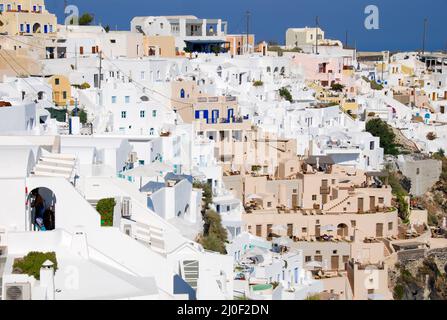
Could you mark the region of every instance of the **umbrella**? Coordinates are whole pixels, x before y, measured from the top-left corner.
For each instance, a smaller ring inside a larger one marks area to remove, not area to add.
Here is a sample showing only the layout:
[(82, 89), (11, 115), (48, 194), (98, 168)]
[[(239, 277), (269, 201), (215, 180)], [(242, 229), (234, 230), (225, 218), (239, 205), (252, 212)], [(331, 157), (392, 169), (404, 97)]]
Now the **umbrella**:
[(255, 200), (259, 199), (257, 200), (262, 200), (262, 197), (256, 194), (252, 194), (248, 196), (247, 199), (248, 200)]
[(312, 261), (306, 264), (307, 269), (308, 268), (322, 268), (322, 263), (317, 261)]
[(272, 232), (279, 234), (284, 232), (288, 232), (286, 231), (288, 230), (286, 226), (282, 225), (274, 225), (271, 230), (272, 230)]
[(146, 165), (150, 168), (156, 171), (161, 171), (159, 172), (167, 171), (171, 171), (173, 170), (173, 166), (169, 164), (165, 163), (157, 162), (153, 162), (153, 163)]
[(321, 231), (325, 231), (332, 232), (330, 231), (335, 231), (338, 229), (333, 225), (327, 225), (322, 227), (321, 226)]
[(140, 190), (142, 186), (142, 177), (152, 177), (156, 176), (158, 181), (158, 177), (163, 175), (160, 171), (159, 171), (152, 169), (150, 165), (143, 165), (145, 166), (140, 166), (122, 173), (123, 175), (131, 177), (139, 177), (140, 179)]

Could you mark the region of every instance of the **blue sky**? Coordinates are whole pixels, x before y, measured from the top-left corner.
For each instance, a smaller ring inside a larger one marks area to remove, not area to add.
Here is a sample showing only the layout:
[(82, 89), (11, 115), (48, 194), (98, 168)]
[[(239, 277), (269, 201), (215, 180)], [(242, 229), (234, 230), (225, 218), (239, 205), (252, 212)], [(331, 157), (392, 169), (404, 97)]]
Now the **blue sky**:
[[(159, 15), (190, 14), (205, 18), (221, 18), (229, 22), (229, 32), (236, 33), (245, 33), (245, 26), (244, 13), (248, 10), (252, 12), (251, 32), (256, 33), (256, 40), (273, 40), (283, 44), (286, 28), (291, 27), (314, 26), (317, 14), (320, 18), (320, 25), (326, 32), (326, 37), (344, 41), (347, 29), (349, 34), (349, 45), (355, 45), (362, 50), (415, 50), (422, 47), (424, 17), (429, 19), (428, 27), (427, 46), (429, 50), (447, 49), (447, 28), (446, 24), (447, 0), (426, 0), (422, 1), (410, 0), (223, 0), (219, 1), (205, 0), (68, 0), (68, 4), (78, 5), (81, 13), (90, 12), (95, 14), (96, 23), (100, 22), (104, 25), (110, 25), (112, 29), (129, 30), (132, 17), (139, 15)], [(380, 18), (380, 30), (367, 30), (364, 26), (364, 21), (367, 16), (364, 12), (366, 5), (375, 5), (379, 8)], [(63, 23), (63, 0), (46, 0), (48, 9), (57, 14), (59, 23)]]

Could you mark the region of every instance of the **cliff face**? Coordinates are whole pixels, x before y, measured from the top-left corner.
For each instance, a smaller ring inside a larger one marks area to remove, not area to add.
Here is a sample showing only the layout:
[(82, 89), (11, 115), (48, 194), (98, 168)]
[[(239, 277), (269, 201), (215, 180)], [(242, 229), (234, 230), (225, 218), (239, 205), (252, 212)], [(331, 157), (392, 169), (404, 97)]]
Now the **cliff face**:
[(397, 265), (395, 269), (391, 270), (389, 274), (391, 287), (394, 294), (394, 299), (399, 300), (447, 300), (447, 248), (431, 250), (427, 256), (418, 260)]

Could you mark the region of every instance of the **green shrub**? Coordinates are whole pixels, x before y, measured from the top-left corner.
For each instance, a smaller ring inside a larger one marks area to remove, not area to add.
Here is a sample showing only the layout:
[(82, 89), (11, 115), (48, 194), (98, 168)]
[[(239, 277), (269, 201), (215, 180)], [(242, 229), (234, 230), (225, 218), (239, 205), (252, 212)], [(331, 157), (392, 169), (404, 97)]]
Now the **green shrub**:
[(256, 87), (260, 87), (264, 85), (263, 81), (259, 80), (257, 80), (253, 82), (253, 86)]
[(393, 155), (395, 156), (399, 154), (398, 146), (395, 142), (396, 137), (391, 127), (385, 122), (378, 118), (376, 118), (368, 121), (366, 125), (366, 131), (370, 133), (374, 136), (380, 138), (380, 145), (384, 150), (385, 154), (389, 155)]
[(101, 216), (101, 226), (113, 226), (113, 221), (114, 209), (116, 204), (115, 199), (111, 198), (106, 198), (108, 199), (101, 199), (97, 204), (96, 209)]
[(293, 98), (290, 92), (287, 88), (281, 88), (279, 91), (279, 95), (284, 99), (287, 101), (291, 102), (291, 103), (293, 102)]
[(40, 270), (42, 266), (45, 261), (50, 260), (54, 265), (54, 271), (58, 270), (57, 260), (55, 252), (31, 252), (21, 259), (15, 259), (13, 266), (14, 273), (22, 274), (26, 274), (30, 276), (33, 276), (36, 280), (40, 280)]
[(222, 254), (226, 254), (226, 250), (225, 245), (228, 239), (227, 231), (222, 225), (221, 215), (212, 210), (208, 210), (204, 218), (204, 235), (201, 240), (202, 246), (207, 250), (218, 252)]

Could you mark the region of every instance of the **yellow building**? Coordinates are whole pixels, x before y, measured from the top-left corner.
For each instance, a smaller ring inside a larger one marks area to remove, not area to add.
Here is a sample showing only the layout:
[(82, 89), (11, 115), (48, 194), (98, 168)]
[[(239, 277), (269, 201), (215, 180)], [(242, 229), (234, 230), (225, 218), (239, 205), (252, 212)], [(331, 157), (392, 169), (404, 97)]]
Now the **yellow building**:
[[(229, 44), (229, 51), (231, 55), (242, 55), (247, 53), (247, 35), (241, 35), (243, 34), (239, 35), (228, 35), (226, 36), (226, 40)], [(249, 34), (248, 37), (248, 53), (250, 53), (254, 51), (255, 45), (255, 37), (253, 34)]]
[(144, 36), (143, 40), (144, 52), (144, 56), (153, 56), (169, 58), (176, 57), (177, 53), (175, 43), (175, 36)]
[(25, 34), (23, 35), (36, 34), (48, 34), (55, 33), (57, 28), (57, 19), (55, 15), (50, 13), (46, 10), (44, 0), (0, 0), (0, 33), (6, 33), (10, 35), (18, 35)]
[(71, 98), (71, 87), (70, 82), (67, 77), (60, 75), (55, 75), (49, 78), (49, 82), (52, 87), (53, 93), (53, 102), (58, 106), (62, 106), (71, 105), (75, 104)]

